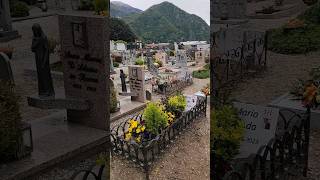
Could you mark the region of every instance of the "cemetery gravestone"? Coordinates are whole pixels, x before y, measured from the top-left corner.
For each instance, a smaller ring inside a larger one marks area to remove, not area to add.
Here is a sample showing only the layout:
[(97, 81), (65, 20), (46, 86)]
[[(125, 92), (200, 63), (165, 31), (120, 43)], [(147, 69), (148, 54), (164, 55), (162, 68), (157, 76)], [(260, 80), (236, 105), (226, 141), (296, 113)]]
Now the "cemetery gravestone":
[(184, 50), (178, 50), (176, 53), (176, 66), (179, 68), (183, 68), (187, 67), (187, 58), (186, 51)]
[(1, 0), (0, 3), (0, 42), (4, 42), (20, 37), (20, 36), (16, 30), (13, 30), (12, 25), (10, 11), (9, 0)]
[(9, 59), (6, 54), (5, 54), (1, 52), (0, 53), (0, 81), (5, 81), (7, 82), (14, 83), (14, 81), (11, 67)]
[(63, 51), (61, 54), (61, 59), (63, 63), (64, 71), (64, 76), (65, 92), (66, 98), (81, 99), (85, 99), (91, 104), (91, 108), (87, 111), (67, 110), (67, 116), (69, 121), (85, 124), (90, 127), (107, 130), (108, 126), (107, 120), (109, 117), (109, 112), (108, 108), (109, 102), (109, 88), (107, 88), (108, 77), (110, 71), (109, 62), (110, 60), (109, 51), (108, 18), (100, 16), (91, 16), (59, 15), (59, 24), (60, 30), (61, 48)]
[(144, 103), (146, 99), (145, 82), (145, 77), (144, 68), (141, 66), (128, 66), (129, 72), (130, 91), (135, 95), (133, 96), (131, 96), (131, 100), (136, 101), (142, 102)]
[(189, 111), (197, 105), (197, 99), (198, 99), (197, 95), (187, 95), (186, 97), (187, 105), (185, 111)]
[(243, 141), (240, 146), (239, 154), (236, 158), (245, 158), (253, 153), (257, 153), (260, 147), (268, 144), (271, 139), (275, 137), (276, 130), (278, 122), (279, 109), (270, 107), (266, 107), (249, 104), (235, 102), (234, 105), (239, 111), (239, 117), (244, 121), (245, 125), (245, 133)]

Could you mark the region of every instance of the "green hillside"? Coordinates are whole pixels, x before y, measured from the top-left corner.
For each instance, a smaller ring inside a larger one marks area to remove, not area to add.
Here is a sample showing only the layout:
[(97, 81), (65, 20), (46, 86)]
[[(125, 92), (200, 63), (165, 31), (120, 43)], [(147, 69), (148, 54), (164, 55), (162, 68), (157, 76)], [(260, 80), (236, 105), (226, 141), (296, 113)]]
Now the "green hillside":
[(151, 7), (145, 11), (138, 14), (131, 15), (123, 18), (124, 21), (129, 24), (134, 33), (141, 39), (148, 42), (164, 42), (181, 41), (204, 40), (209, 41), (210, 28), (208, 24), (204, 20), (199, 17), (195, 15), (189, 14), (181, 9), (172, 4), (168, 2), (164, 2), (162, 3)]

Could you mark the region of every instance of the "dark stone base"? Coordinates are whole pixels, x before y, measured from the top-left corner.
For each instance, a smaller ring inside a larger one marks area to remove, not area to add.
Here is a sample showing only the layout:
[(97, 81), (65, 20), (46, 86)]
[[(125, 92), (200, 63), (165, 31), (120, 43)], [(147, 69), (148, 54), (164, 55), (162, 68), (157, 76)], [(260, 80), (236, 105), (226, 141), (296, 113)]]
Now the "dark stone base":
[(0, 42), (7, 42), (11, 40), (16, 39), (21, 37), (21, 35), (19, 35), (18, 31), (14, 30), (12, 31), (8, 31), (0, 32)]
[(77, 110), (84, 111), (90, 109), (90, 105), (89, 104), (86, 100), (74, 99), (66, 99), (62, 97), (55, 98), (49, 99), (51, 98), (41, 98), (37, 96), (31, 96), (33, 97), (28, 97), (28, 105), (34, 107), (36, 107), (42, 109), (62, 109)]

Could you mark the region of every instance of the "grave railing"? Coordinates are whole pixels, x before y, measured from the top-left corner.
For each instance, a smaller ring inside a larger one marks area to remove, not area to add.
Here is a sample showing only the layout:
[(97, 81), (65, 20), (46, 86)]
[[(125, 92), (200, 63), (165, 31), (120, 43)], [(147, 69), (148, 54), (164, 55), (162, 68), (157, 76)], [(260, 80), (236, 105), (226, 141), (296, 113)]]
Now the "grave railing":
[(158, 84), (157, 92), (160, 94), (166, 95), (170, 95), (175, 92), (180, 91), (187, 87), (188, 86), (189, 86), (193, 83), (192, 79), (188, 79), (186, 80), (179, 80), (174, 83), (168, 83), (162, 84), (163, 88), (161, 89), (160, 89)]
[[(214, 79), (214, 84), (218, 84), (212, 90), (216, 96), (220, 96), (220, 94), (233, 88), (238, 83), (244, 79), (262, 72), (267, 66), (267, 55), (268, 49), (267, 45), (268, 35), (268, 31), (262, 35), (242, 44), (238, 47), (229, 50), (221, 55), (217, 55), (212, 57), (213, 59), (211, 65), (211, 79)], [(215, 54), (214, 49), (212, 54)]]
[(218, 180), (220, 179), (227, 180), (242, 180), (246, 179), (251, 180), (260, 180), (275, 179), (284, 180), (297, 179), (302, 176), (307, 177), (308, 163), (309, 140), (310, 132), (310, 119), (311, 113), (309, 107), (306, 112), (307, 113), (299, 114), (290, 110), (285, 109), (280, 111), (280, 120), (275, 138), (271, 139), (267, 145), (261, 147), (256, 154), (251, 154), (248, 158), (235, 160), (233, 163), (233, 170), (229, 171), (223, 178), (214, 176), (218, 175), (213, 171), (213, 177)]
[[(162, 130), (160, 134), (151, 140), (141, 144), (138, 144), (134, 142), (130, 142), (126, 141), (124, 135), (127, 130), (129, 126), (129, 119), (119, 125), (115, 127), (111, 130), (111, 138), (112, 150), (113, 154), (119, 155), (123, 156), (137, 165), (141, 167), (146, 171), (147, 180), (149, 176), (149, 169), (152, 164), (165, 150), (169, 145), (169, 144), (174, 142), (174, 141), (192, 122), (201, 117), (206, 117), (207, 98), (202, 97), (201, 99), (199, 96), (199, 101), (197, 105), (189, 111), (183, 113), (180, 117), (176, 119), (174, 123), (167, 127), (166, 129)], [(139, 120), (143, 119), (141, 114), (134, 118)]]

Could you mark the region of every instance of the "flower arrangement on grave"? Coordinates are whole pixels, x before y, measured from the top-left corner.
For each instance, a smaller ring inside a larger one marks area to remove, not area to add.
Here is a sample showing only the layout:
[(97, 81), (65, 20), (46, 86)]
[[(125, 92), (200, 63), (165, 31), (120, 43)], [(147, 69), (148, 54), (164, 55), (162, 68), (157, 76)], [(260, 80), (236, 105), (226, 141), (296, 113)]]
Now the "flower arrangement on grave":
[(232, 169), (230, 162), (239, 152), (240, 144), (243, 138), (245, 130), (244, 122), (238, 117), (238, 112), (233, 106), (229, 105), (224, 105), (217, 108), (211, 115), (211, 131), (210, 135), (211, 153), (215, 161), (215, 170), (219, 177), (223, 177), (228, 171)]
[(140, 122), (136, 119), (131, 119), (129, 122), (129, 126), (128, 130), (125, 135), (125, 140), (128, 141), (133, 140), (137, 143), (141, 143), (141, 141), (144, 136), (145, 131), (146, 127), (144, 124), (144, 121)]
[(210, 94), (210, 85), (209, 84), (206, 86), (202, 89), (201, 88), (201, 92), (205, 94), (207, 96), (211, 95)]
[(294, 84), (293, 88), (291, 92), (295, 97), (298, 97), (298, 100), (302, 100), (302, 104), (305, 106), (318, 107), (318, 106), (320, 103), (320, 67), (315, 67), (317, 68), (313, 68), (309, 74), (311, 76), (311, 80), (305, 81), (301, 80), (297, 80)]
[(161, 133), (161, 131), (174, 123), (176, 119), (186, 107), (186, 98), (182, 95), (178, 95), (167, 98), (161, 102), (149, 102), (143, 113), (133, 118), (128, 121), (128, 127), (124, 135), (124, 139), (128, 142), (132, 141), (139, 144), (150, 140), (154, 138)]
[(304, 106), (314, 107), (318, 107), (318, 106), (320, 103), (320, 92), (319, 85), (317, 85), (312, 81), (308, 81), (308, 82), (305, 87), (305, 89), (303, 95), (303, 102), (302, 102)]
[(174, 96), (172, 96), (168, 98), (165, 104), (166, 110), (173, 113), (173, 115), (178, 116), (180, 116), (185, 109), (187, 105), (186, 99), (184, 95), (180, 94)]

